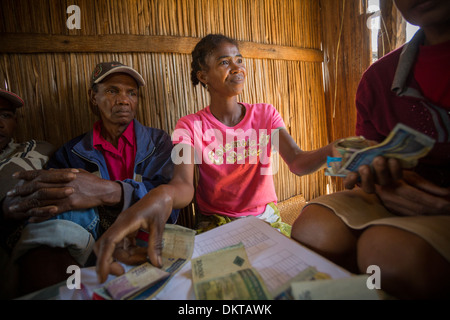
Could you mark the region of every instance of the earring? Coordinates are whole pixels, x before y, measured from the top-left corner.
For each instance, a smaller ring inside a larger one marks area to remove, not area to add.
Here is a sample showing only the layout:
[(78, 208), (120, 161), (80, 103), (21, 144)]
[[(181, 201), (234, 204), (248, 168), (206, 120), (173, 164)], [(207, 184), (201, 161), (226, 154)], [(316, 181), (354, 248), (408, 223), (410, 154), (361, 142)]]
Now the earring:
[(206, 83), (204, 86), (207, 91), (208, 89), (208, 85)]

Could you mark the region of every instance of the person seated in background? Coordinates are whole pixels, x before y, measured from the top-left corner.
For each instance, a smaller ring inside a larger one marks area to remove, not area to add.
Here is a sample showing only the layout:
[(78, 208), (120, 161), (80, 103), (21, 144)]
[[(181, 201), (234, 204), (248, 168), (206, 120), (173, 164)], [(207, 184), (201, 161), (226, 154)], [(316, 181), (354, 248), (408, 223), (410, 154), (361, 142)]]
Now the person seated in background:
[(17, 181), (11, 177), (15, 172), (33, 169), (42, 169), (56, 148), (48, 142), (31, 140), (21, 143), (16, 143), (13, 137), (18, 126), (18, 122), (16, 110), (24, 106), (24, 101), (14, 93), (0, 89), (0, 201), (1, 205), (0, 224), (0, 284), (1, 282), (0, 298), (10, 298), (17, 294), (15, 287), (16, 273), (11, 262), (11, 253), (23, 227), (23, 223), (6, 223), (4, 214), (5, 208), (12, 204), (6, 195), (8, 191), (14, 187)]
[[(16, 255), (20, 257), (21, 274), (29, 292), (67, 278), (66, 270), (68, 265), (74, 264), (83, 266), (89, 263), (88, 259), (95, 241), (108, 227), (122, 211), (143, 197), (150, 190), (171, 180), (173, 168), (171, 157), (172, 145), (170, 136), (162, 130), (144, 126), (135, 119), (139, 98), (139, 87), (144, 86), (145, 82), (141, 75), (135, 70), (118, 62), (105, 62), (97, 65), (92, 74), (89, 93), (91, 110), (99, 119), (93, 126), (92, 130), (69, 141), (56, 151), (47, 164), (47, 170), (20, 172), (15, 176), (24, 183), (10, 191), (9, 196), (23, 200), (9, 208), (11, 215), (31, 217), (28, 223), (16, 248)], [(179, 214), (179, 210), (173, 210), (164, 222), (175, 223)]]
[[(344, 183), (350, 190), (320, 197), (307, 203), (293, 225), (291, 237), (353, 273), (366, 273), (369, 266), (375, 265), (380, 268), (381, 289), (395, 297), (409, 299), (450, 298), (450, 106), (450, 1), (430, 1), (396, 0), (395, 4), (406, 20), (421, 27), (410, 42), (380, 59), (368, 68), (361, 79), (356, 96), (357, 117), (356, 134), (380, 142), (384, 140), (397, 123), (401, 122), (433, 138), (436, 142), (432, 151), (412, 170), (402, 170), (398, 161), (381, 157), (375, 158), (372, 167), (361, 166), (357, 173), (348, 174)], [(353, 189), (359, 178), (359, 188)]]

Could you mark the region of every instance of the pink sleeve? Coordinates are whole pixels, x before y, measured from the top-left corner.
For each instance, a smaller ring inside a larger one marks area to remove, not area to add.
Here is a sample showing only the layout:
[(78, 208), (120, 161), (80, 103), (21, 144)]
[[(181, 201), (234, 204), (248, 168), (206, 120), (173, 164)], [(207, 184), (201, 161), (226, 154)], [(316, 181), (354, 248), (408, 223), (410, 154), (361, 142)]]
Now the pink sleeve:
[(181, 143), (187, 144), (193, 146), (194, 146), (193, 131), (191, 124), (191, 123), (187, 117), (180, 118), (176, 125), (175, 129), (172, 135), (172, 143), (175, 145)]
[(284, 122), (281, 116), (278, 111), (277, 111), (273, 105), (269, 105), (270, 110), (271, 108), (272, 120), (272, 129), (283, 128), (285, 128), (286, 127)]

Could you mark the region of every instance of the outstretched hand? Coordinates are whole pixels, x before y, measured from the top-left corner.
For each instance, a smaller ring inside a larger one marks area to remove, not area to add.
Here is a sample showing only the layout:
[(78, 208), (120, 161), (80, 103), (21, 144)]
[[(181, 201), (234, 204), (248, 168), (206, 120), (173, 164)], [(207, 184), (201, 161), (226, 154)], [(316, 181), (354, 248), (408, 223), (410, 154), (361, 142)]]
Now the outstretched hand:
[[(175, 166), (173, 178), (169, 184), (161, 185), (156, 188), (151, 190), (140, 200), (126, 210), (120, 213), (113, 225), (97, 240), (94, 246), (94, 251), (97, 256), (96, 272), (100, 283), (106, 281), (108, 274), (113, 274), (118, 275), (123, 274), (124, 270), (116, 260), (116, 259), (127, 264), (136, 264), (148, 259), (150, 263), (157, 267), (162, 267), (162, 259), (161, 255), (163, 246), (163, 234), (166, 223), (173, 209), (183, 208), (191, 202), (194, 195), (193, 178), (194, 170), (193, 151), (192, 154), (192, 161), (188, 164), (183, 163)], [(129, 242), (132, 243), (135, 235), (141, 229), (149, 233), (148, 247), (144, 251), (133, 246), (123, 246), (122, 242), (125, 238), (129, 238)]]
[[(97, 258), (96, 272), (100, 283), (106, 281), (108, 274), (120, 275), (124, 273), (124, 270), (116, 260), (128, 264), (139, 264), (149, 259), (154, 266), (161, 267), (162, 263), (161, 253), (162, 249), (162, 240), (165, 224), (172, 210), (172, 204), (163, 197), (158, 198), (157, 192), (151, 192), (131, 207), (120, 214), (114, 223), (96, 242), (94, 248)], [(145, 230), (149, 233), (148, 248), (139, 248), (134, 245), (134, 237), (139, 229)], [(124, 241), (128, 241), (128, 245), (123, 245)]]

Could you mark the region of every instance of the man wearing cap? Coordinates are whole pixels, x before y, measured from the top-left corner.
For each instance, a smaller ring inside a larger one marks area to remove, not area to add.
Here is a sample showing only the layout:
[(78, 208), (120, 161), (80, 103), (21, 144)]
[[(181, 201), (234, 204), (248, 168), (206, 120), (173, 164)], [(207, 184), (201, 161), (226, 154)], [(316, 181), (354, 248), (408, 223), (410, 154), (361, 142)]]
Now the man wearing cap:
[(15, 274), (13, 266), (10, 259), (12, 249), (20, 234), (23, 224), (16, 221), (12, 223), (5, 221), (4, 217), (5, 211), (9, 205), (13, 204), (10, 198), (6, 196), (7, 192), (14, 187), (17, 181), (11, 178), (15, 172), (33, 169), (41, 169), (55, 150), (54, 146), (49, 143), (42, 141), (31, 140), (21, 143), (16, 143), (13, 138), (17, 125), (17, 120), (16, 109), (24, 107), (24, 101), (14, 93), (0, 89), (0, 284), (1, 282), (0, 298), (7, 298), (15, 294), (14, 289)]
[[(163, 183), (167, 183), (172, 175), (173, 165), (170, 157), (172, 148), (171, 139), (167, 133), (161, 130), (141, 125), (135, 118), (138, 102), (138, 88), (145, 85), (145, 81), (139, 73), (133, 69), (118, 62), (98, 63), (92, 74), (89, 93), (91, 110), (100, 119), (93, 125), (93, 130), (66, 143), (49, 161), (47, 168), (80, 168), (102, 177), (101, 183), (112, 186), (111, 190), (105, 190), (113, 199), (102, 200), (109, 205), (120, 205), (125, 208), (142, 198), (149, 190)], [(177, 217), (173, 215), (170, 222), (175, 222)]]
[[(25, 273), (35, 273), (34, 280), (47, 276), (40, 275), (49, 263), (58, 264), (60, 253), (57, 247), (67, 248), (71, 255), (79, 265), (85, 265), (92, 250), (93, 243), (114, 220), (118, 214), (139, 200), (150, 190), (161, 184), (169, 182), (172, 176), (173, 166), (171, 159), (172, 144), (170, 136), (162, 130), (143, 126), (135, 118), (138, 101), (138, 89), (146, 84), (141, 75), (133, 69), (118, 62), (99, 63), (92, 73), (89, 92), (91, 111), (100, 118), (93, 126), (92, 130), (64, 144), (48, 162), (47, 167), (55, 170), (32, 171), (25, 174), (20, 172), (16, 177), (23, 180), (25, 185), (14, 188), (9, 194), (13, 196), (21, 196), (26, 199), (9, 210), (13, 212), (20, 212), (32, 217), (32, 221), (40, 222), (26, 226), (41, 235), (57, 221), (61, 227), (52, 237), (51, 242), (33, 249), (26, 248), (26, 253), (22, 258), (22, 265), (31, 267)], [(179, 211), (175, 209), (167, 222), (175, 224)], [(67, 279), (66, 267), (60, 265), (59, 270), (64, 272), (63, 279)], [(43, 256), (47, 258), (41, 263), (41, 268), (35, 261)], [(20, 243), (28, 244), (26, 236), (22, 236)], [(34, 290), (43, 285), (35, 284)], [(77, 168), (71, 170), (60, 168)]]

